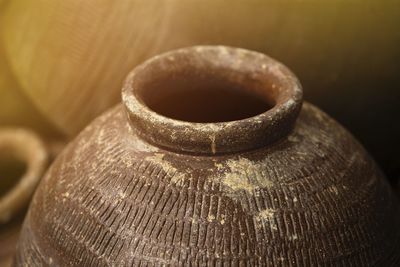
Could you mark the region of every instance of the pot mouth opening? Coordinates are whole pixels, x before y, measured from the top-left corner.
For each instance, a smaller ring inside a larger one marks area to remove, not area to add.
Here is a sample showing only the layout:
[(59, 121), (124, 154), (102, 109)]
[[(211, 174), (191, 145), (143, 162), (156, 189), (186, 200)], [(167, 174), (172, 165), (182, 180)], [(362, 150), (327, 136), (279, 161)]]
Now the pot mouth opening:
[(207, 123), (226, 122), (246, 119), (263, 113), (272, 108), (275, 104), (274, 99), (263, 91), (252, 87), (242, 81), (233, 80), (223, 76), (214, 75), (207, 69), (194, 69), (182, 69), (162, 72), (155, 75), (137, 91), (137, 95), (147, 107), (158, 114), (176, 120), (198, 123)]
[(175, 151), (199, 154), (212, 154), (233, 153), (262, 147), (286, 135), (293, 127), (302, 103), (302, 88), (296, 77), (282, 64), (263, 54), (238, 48), (219, 46), (196, 46), (172, 51), (152, 58), (134, 69), (127, 77), (122, 92), (122, 97), (128, 116), (129, 121), (138, 136), (155, 145)]

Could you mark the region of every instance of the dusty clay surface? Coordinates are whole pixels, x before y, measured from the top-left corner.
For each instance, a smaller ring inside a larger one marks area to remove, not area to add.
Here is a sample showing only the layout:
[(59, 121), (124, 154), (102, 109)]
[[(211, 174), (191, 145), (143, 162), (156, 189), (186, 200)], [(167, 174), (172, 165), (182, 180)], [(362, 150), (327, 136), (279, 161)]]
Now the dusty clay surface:
[(142, 264), (212, 266), (227, 264), (231, 266), (266, 266), (267, 261), (271, 266), (347, 265), (366, 266), (374, 265), (394, 266), (399, 263), (399, 210), (390, 190), (374, 163), (356, 141), (339, 125), (316, 108), (306, 103), (291, 134), (270, 146), (245, 153), (216, 156), (198, 156), (175, 153), (152, 146), (138, 138), (127, 122), (122, 106), (117, 107), (92, 123), (63, 153), (55, 162), (37, 191), (24, 227), (16, 260), (17, 267), (24, 264), (40, 265), (105, 266), (110, 265), (125, 266)]

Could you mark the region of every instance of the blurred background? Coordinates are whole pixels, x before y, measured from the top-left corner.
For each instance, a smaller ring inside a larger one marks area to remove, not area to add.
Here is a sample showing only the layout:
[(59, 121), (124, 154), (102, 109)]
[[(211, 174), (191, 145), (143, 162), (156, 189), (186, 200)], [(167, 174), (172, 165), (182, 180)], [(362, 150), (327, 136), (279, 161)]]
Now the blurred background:
[[(129, 71), (151, 56), (169, 50), (192, 45), (213, 44), (241, 47), (262, 52), (284, 63), (297, 75), (303, 87), (306, 101), (314, 103), (350, 130), (377, 161), (393, 186), (397, 185), (400, 175), (400, 29), (400, 1), (392, 0), (148, 0), (93, 0), (89, 1), (67, 0), (0, 0), (0, 129), (26, 128), (42, 142), (48, 154), (47, 165), (61, 151), (62, 147), (99, 114), (119, 102), (122, 83)], [(22, 203), (4, 223), (0, 223), (0, 266), (8, 264), (27, 203)], [(9, 163), (0, 163), (0, 209), (5, 196), (16, 187), (24, 172), (30, 165), (27, 161), (25, 167)], [(0, 145), (0, 160), (10, 158), (11, 152)], [(35, 174), (39, 181), (42, 171)]]

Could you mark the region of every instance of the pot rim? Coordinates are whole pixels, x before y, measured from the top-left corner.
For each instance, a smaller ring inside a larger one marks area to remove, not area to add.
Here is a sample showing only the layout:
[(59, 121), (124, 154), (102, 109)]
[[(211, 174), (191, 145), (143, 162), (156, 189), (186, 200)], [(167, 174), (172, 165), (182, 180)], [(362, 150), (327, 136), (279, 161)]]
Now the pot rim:
[[(122, 98), (131, 126), (141, 138), (154, 145), (177, 152), (213, 155), (217, 154), (234, 153), (263, 147), (287, 135), (293, 128), (302, 104), (303, 95), (301, 86), (297, 78), (289, 69), (279, 62), (261, 53), (238, 48), (223, 46), (195, 46), (172, 51), (153, 57), (137, 67), (128, 75), (122, 90)], [(212, 75), (221, 75), (225, 79), (233, 79), (245, 86), (255, 84), (271, 96), (274, 103), (273, 107), (258, 115), (238, 120), (222, 122), (191, 122), (178, 120), (164, 116), (152, 110), (139, 94), (147, 82), (160, 72), (193, 71), (197, 71), (202, 68), (212, 69)]]

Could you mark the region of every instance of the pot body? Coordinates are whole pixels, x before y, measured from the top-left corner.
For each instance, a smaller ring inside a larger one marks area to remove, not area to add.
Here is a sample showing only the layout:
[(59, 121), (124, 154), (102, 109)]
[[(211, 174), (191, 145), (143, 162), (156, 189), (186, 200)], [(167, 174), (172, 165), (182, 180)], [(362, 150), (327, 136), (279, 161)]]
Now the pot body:
[(399, 206), (389, 186), (373, 161), (359, 144), (346, 130), (314, 106), (305, 102), (291, 134), (266, 147), (245, 152), (210, 156), (178, 153), (149, 144), (137, 136), (137, 129), (129, 123), (126, 113), (120, 105), (95, 120), (68, 146), (53, 164), (37, 190), (24, 224), (14, 266), (32, 265), (37, 266), (125, 266), (154, 265), (181, 266), (185, 265), (204, 266), (232, 265), (237, 266), (398, 266), (400, 262)]

